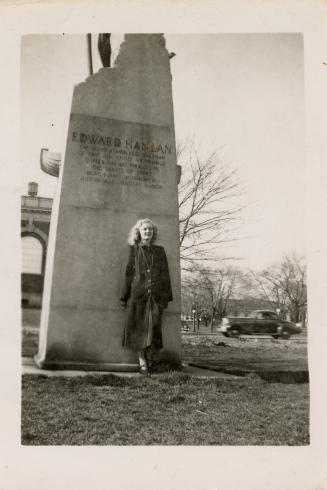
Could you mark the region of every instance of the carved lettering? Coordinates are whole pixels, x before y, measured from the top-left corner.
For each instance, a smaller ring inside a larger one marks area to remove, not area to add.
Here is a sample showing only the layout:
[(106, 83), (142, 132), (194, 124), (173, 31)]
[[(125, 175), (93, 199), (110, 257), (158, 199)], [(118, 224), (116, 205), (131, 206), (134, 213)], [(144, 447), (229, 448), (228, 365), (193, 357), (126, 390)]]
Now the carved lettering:
[[(73, 130), (72, 135), (72, 141), (76, 142), (85, 143), (89, 143), (92, 145), (101, 145), (104, 147), (108, 147), (123, 148), (122, 139), (116, 136), (98, 135), (100, 134), (79, 133)], [(157, 154), (158, 158), (161, 155), (172, 154), (172, 146), (170, 145), (160, 143), (139, 141), (127, 138), (125, 138), (124, 143), (124, 149), (129, 150), (127, 151), (133, 150), (137, 152), (143, 152)]]
[(161, 189), (162, 185), (161, 179), (162, 171), (166, 164), (166, 154), (170, 155), (172, 151), (172, 145), (166, 144), (166, 142), (143, 141), (122, 135), (110, 135), (72, 131), (72, 141), (79, 145), (79, 155), (82, 156), (85, 167), (84, 174), (81, 178), (81, 182), (89, 184), (117, 186), (133, 186), (151, 190)]

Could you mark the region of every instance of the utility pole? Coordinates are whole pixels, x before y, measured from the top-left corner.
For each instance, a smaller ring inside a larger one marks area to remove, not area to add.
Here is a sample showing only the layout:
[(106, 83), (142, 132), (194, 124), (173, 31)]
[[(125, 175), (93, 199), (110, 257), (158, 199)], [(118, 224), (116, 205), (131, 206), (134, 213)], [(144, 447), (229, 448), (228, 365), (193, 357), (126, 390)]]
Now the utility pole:
[(195, 329), (195, 321), (196, 307), (194, 304), (192, 307), (193, 323), (193, 332), (197, 331)]
[(89, 74), (92, 75), (93, 75), (93, 69), (92, 52), (92, 44), (91, 33), (87, 34), (87, 48), (88, 56)]

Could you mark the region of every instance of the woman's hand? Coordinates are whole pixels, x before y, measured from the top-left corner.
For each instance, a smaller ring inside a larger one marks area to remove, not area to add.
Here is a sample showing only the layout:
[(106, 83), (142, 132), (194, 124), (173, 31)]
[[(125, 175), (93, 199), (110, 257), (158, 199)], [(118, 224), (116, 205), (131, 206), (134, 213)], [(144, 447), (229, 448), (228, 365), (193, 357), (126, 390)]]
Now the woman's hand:
[(120, 300), (120, 308), (122, 309), (126, 309), (126, 302), (122, 300)]

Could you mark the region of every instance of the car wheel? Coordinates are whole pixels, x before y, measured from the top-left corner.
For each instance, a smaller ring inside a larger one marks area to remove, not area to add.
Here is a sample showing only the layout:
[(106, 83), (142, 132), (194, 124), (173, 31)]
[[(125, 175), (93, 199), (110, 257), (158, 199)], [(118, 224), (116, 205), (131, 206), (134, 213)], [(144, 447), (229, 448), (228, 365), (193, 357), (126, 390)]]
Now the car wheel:
[(238, 338), (239, 337), (241, 332), (240, 331), (240, 330), (238, 326), (234, 326), (230, 328), (229, 332), (229, 336), (234, 338)]
[(288, 339), (290, 338), (290, 334), (289, 331), (286, 330), (282, 327), (278, 327), (278, 337), (284, 339)]

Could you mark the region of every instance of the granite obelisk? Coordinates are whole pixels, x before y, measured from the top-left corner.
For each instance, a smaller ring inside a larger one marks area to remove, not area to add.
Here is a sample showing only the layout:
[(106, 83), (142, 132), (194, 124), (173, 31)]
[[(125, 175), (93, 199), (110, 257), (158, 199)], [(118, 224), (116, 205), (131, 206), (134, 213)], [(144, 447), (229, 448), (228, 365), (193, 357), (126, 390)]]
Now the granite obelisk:
[(60, 175), (58, 192), (54, 201), (47, 258), (39, 346), (36, 362), (42, 368), (77, 368), (99, 370), (133, 370), (137, 368), (137, 359), (134, 352), (121, 347), (125, 316), (119, 305), (119, 293), (123, 281), (128, 231), (139, 218), (148, 217), (158, 224), (159, 230), (158, 244), (164, 246), (167, 253), (174, 299), (163, 316), (163, 341), (165, 349), (180, 355), (180, 279), (178, 205), (177, 193), (178, 177), (176, 158), (170, 62), (163, 34), (127, 34), (113, 67), (101, 69), (74, 89), (64, 164)]

